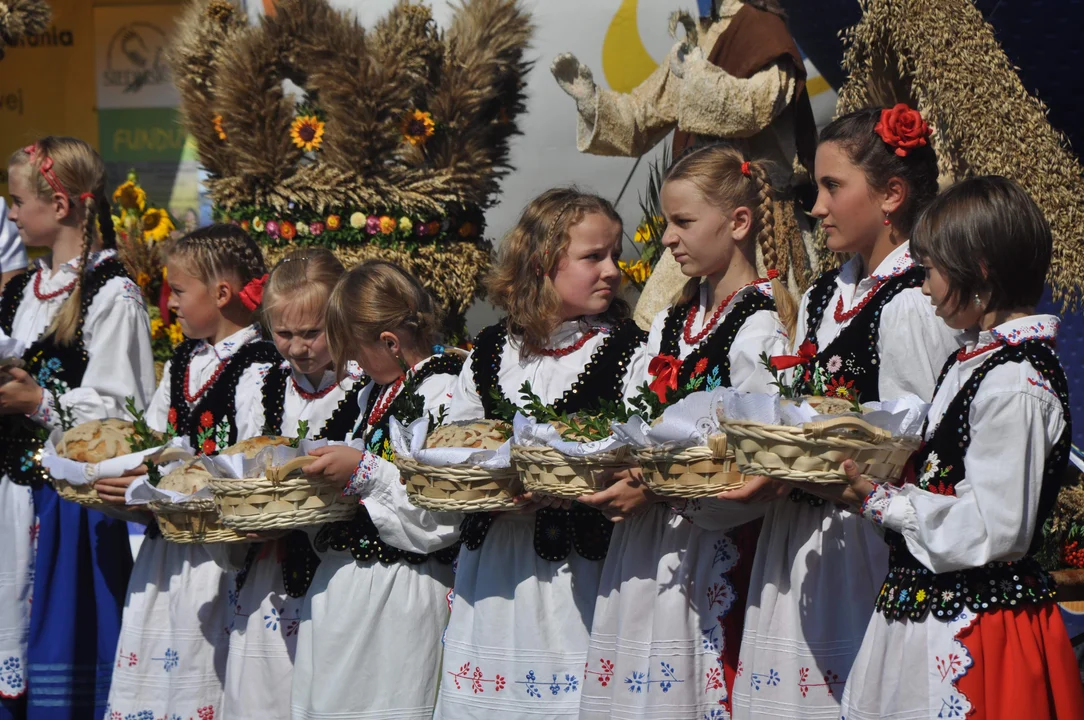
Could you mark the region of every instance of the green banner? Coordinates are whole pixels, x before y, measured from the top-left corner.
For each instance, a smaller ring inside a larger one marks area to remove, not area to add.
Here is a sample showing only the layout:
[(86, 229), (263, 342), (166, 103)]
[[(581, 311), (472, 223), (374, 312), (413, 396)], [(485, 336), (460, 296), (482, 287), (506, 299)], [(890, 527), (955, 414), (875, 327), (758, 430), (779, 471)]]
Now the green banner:
[(177, 165), (182, 158), (187, 137), (176, 108), (145, 108), (141, 109), (99, 109), (99, 135), (101, 156), (108, 162), (162, 162)]

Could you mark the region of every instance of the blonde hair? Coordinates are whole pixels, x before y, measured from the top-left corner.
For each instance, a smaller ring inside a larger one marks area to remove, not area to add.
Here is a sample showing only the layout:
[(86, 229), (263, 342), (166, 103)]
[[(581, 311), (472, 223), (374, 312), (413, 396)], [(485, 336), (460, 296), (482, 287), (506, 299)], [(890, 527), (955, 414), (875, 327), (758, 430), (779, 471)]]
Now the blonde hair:
[(238, 292), (251, 280), (259, 278), (268, 273), (260, 248), (252, 238), (238, 226), (227, 224), (212, 224), (195, 230), (180, 238), (165, 245), (164, 254), (165, 261), (179, 263), (207, 285), (216, 280), (236, 280), (240, 285), (234, 290)]
[[(729, 145), (715, 144), (700, 148), (682, 157), (672, 165), (666, 174), (664, 182), (683, 180), (692, 183), (709, 202), (726, 211), (732, 211), (739, 207), (748, 207), (751, 211), (756, 244), (761, 250), (766, 270), (776, 270), (781, 276), (772, 279), (771, 284), (778, 316), (788, 333), (792, 335), (796, 326), (797, 304), (787, 289), (784, 280), (785, 268), (781, 268), (780, 244), (775, 235), (775, 219), (773, 193), (766, 163), (761, 161), (747, 161), (737, 149)], [(679, 301), (680, 305), (691, 302), (698, 296), (700, 278), (690, 278), (683, 288)], [(743, 165), (748, 169), (748, 175), (743, 170)]]
[(306, 248), (293, 251), (280, 260), (271, 272), (264, 290), (261, 312), (265, 326), (270, 326), (272, 312), (280, 305), (287, 303), (297, 306), (305, 311), (318, 311), (324, 317), (328, 300), (336, 283), (346, 270), (330, 250), (323, 248)]
[[(583, 192), (573, 187), (549, 189), (528, 203), (517, 224), (503, 239), (498, 256), (485, 281), (488, 297), (491, 303), (506, 312), (509, 331), (521, 335), (526, 352), (535, 352), (545, 346), (552, 332), (560, 323), (561, 300), (554, 287), (550, 276), (567, 250), (570, 242), (570, 230), (589, 214), (598, 213), (622, 226), (622, 220), (610, 202), (596, 195)], [(628, 316), (628, 305), (619, 298), (613, 300), (607, 313), (608, 319), (619, 320)]]
[[(82, 212), (83, 240), (74, 288), (59, 310), (46, 332), (52, 332), (60, 345), (71, 345), (80, 326), (84, 284), (89, 254), (99, 237), (103, 247), (110, 249), (117, 247), (109, 201), (105, 193), (105, 166), (99, 154), (84, 141), (72, 137), (48, 136), (25, 148), (16, 151), (9, 157), (9, 166), (27, 166), (27, 182), (41, 200), (50, 201), (57, 192), (66, 195), (71, 211), (77, 219)], [(50, 184), (50, 176), (60, 185)]]
[(326, 335), (337, 377), (341, 380), (346, 374), (346, 367), (353, 349), (361, 344), (375, 342), (383, 332), (396, 332), (404, 344), (427, 356), (437, 337), (442, 319), (441, 312), (430, 294), (415, 276), (392, 262), (381, 260), (367, 260), (344, 273), (330, 294), (326, 318)]

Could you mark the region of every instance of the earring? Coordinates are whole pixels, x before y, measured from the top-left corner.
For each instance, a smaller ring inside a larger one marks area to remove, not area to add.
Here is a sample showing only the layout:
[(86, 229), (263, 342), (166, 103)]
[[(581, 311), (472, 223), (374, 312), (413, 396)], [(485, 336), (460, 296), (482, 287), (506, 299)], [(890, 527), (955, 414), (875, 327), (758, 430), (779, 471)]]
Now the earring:
[(983, 305), (983, 302), (981, 297), (979, 293), (975, 293), (974, 298), (974, 303), (976, 307), (979, 307)]
[(885, 226), (889, 226), (891, 225), (891, 221), (889, 217), (889, 212), (885, 211), (884, 215), (885, 215), (883, 222), (884, 227)]

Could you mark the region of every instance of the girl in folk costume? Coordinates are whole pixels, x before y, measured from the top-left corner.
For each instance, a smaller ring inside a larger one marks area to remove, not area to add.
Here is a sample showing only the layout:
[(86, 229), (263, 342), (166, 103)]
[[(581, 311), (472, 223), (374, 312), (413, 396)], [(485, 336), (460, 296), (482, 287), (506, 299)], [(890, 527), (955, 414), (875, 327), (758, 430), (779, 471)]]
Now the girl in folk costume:
[[(296, 436), (303, 431), (308, 439), (345, 440), (359, 416), (358, 396), (363, 383), (353, 366), (342, 381), (336, 379), (325, 333), (325, 312), (333, 287), (344, 271), (342, 264), (327, 249), (313, 248), (291, 252), (275, 267), (266, 286), (261, 311), (273, 341), (284, 360), (272, 367), (265, 379), (248, 375), (238, 388), (247, 427), (263, 429), (264, 434)], [(230, 636), (222, 717), (237, 719), (289, 718), (293, 666), (302, 601), (318, 562), (305, 532), (296, 530), (286, 537), (253, 546), (236, 580)]]
[[(576, 717), (601, 566), (609, 544), (612, 525), (602, 513), (585, 505), (529, 494), (521, 496), (522, 511), (469, 515), (463, 527), (463, 546), (458, 559), (452, 614), (445, 637), (445, 657), (436, 718)], [(452, 421), (494, 416), (499, 398), (523, 406), (520, 388), (528, 381), (534, 393), (559, 414), (590, 410), (601, 401), (620, 402), (633, 379), (640, 376), (645, 336), (627, 317), (628, 307), (615, 296), (620, 284), (621, 221), (610, 202), (572, 189), (552, 189), (532, 201), (502, 245), (501, 255), (487, 282), (490, 300), (509, 314), (506, 320), (481, 332), (456, 388), (448, 416)], [(621, 492), (643, 501), (644, 491), (624, 477)]]
[[(179, 436), (186, 436), (199, 453), (212, 454), (239, 440), (260, 434), (261, 427), (248, 426), (239, 409), (243, 404), (243, 388), (252, 387), (280, 359), (271, 344), (260, 339), (260, 329), (253, 323), (267, 277), (260, 248), (237, 226), (212, 224), (187, 235), (166, 248), (166, 268), (171, 290), (169, 305), (188, 339), (177, 347), (147, 413), (147, 425), (160, 432), (172, 427)], [(226, 544), (176, 544), (165, 541), (152, 524), (140, 549), (129, 586), (109, 701), (113, 718), (178, 716), (206, 720), (222, 717), (223, 677), (228, 647), (228, 575), (215, 560), (225, 564)], [(141, 466), (121, 478), (98, 481), (99, 493), (123, 504), (127, 485), (146, 468)]]
[[(594, 619), (580, 717), (721, 718), (729, 716), (729, 692), (737, 665), (747, 585), (760, 524), (726, 532), (764, 514), (764, 505), (705, 500), (687, 503), (681, 515), (662, 503), (616, 527), (604, 568)], [(678, 303), (656, 315), (647, 344), (653, 388), (661, 398), (700, 379), (699, 388), (732, 387), (751, 392), (771, 392), (772, 374), (761, 364), (761, 354), (780, 355), (787, 347), (787, 334), (776, 310), (793, 325), (797, 307), (777, 278), (771, 191), (763, 164), (747, 162), (733, 147), (714, 144), (686, 155), (668, 171), (660, 194), (667, 227), (662, 239), (690, 279)], [(771, 280), (757, 277), (756, 248), (760, 246)]]
[(391, 416), (405, 423), (424, 415), (437, 418), (448, 401), (463, 360), (454, 355), (430, 354), (441, 321), (432, 297), (416, 278), (393, 263), (373, 259), (348, 270), (332, 292), (327, 311), (327, 335), (336, 372), (341, 377), (353, 359), (371, 379), (357, 398), (361, 411), (351, 436), (363, 450), (334, 445), (312, 451), (320, 458), (309, 467), (309, 474), (336, 478), (361, 501), (355, 519), (320, 527), (313, 542), (321, 558), (302, 608), (293, 681), (293, 717), (306, 719), (387, 718), (427, 720), (432, 716), (440, 667), (440, 634), (446, 623), (459, 516), (430, 513), (410, 504), (396, 467), (392, 463), (388, 432)]
[[(927, 145), (928, 128), (917, 112), (900, 105), (891, 110), (868, 109), (842, 116), (823, 129), (815, 167), (819, 193), (813, 212), (825, 228), (829, 250), (855, 254), (839, 269), (822, 274), (802, 298), (795, 338), (799, 353), (786, 360), (776, 359), (777, 367), (790, 363), (802, 374), (804, 392), (870, 401), (891, 400), (910, 393), (926, 400), (931, 397), (938, 367), (957, 344), (954, 333), (937, 320), (921, 293), (923, 270), (912, 261), (907, 240), (917, 214), (937, 193), (937, 166), (933, 149)], [(883, 541), (857, 514), (798, 490), (772, 503), (764, 518), (752, 573), (734, 699), (734, 717), (837, 718), (843, 687), (860, 644), (888, 560)]]
[(968, 179), (944, 192), (923, 214), (913, 234), (912, 251), (927, 270), (923, 290), (947, 326), (965, 331), (966, 346), (950, 356), (941, 373), (924, 429), (924, 445), (912, 459), (913, 473), (902, 487), (874, 484), (849, 467), (850, 492), (844, 499), (861, 506), (861, 516), (884, 529), (890, 550), (889, 570), (842, 700), (846, 718), (1008, 718), (1022, 715), (1039, 719), (1084, 717), (1084, 695), (1076, 659), (1054, 596), (1054, 584), (1035, 559), (1043, 525), (1053, 508), (1067, 465), (1072, 435), (1066, 377), (1053, 348), (1060, 319), (1034, 313), (1043, 291), (1052, 249), (1051, 230), (1037, 205), (1013, 181), (993, 176)]
[(105, 167), (91, 146), (73, 138), (47, 137), (11, 155), (9, 177), (12, 204), (8, 214), (27, 246), (47, 249), (50, 253), (28, 272), (13, 278), (5, 287), (0, 304), (0, 337), (8, 336), (26, 344), (25, 369), (13, 368), (0, 390), (0, 612), (0, 717), (99, 718), (104, 710), (131, 559), (126, 524), (59, 498), (38, 461), (45, 433), (60, 426), (62, 412), (76, 423), (124, 415), (125, 396), (132, 396), (141, 408), (152, 393), (154, 378), (148, 317), (140, 291), (117, 258), (109, 204), (104, 193)]

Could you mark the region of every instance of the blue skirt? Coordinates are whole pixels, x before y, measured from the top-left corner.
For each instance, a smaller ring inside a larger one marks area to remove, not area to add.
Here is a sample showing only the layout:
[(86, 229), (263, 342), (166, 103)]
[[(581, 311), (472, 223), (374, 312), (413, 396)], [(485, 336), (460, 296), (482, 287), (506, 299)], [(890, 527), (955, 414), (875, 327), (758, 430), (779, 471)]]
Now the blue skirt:
[(36, 560), (28, 648), (28, 683), (27, 716), (28, 720), (101, 720), (105, 713), (129, 575), (133, 566), (126, 523), (61, 499), (50, 485), (34, 489), (34, 502), (40, 525)]

